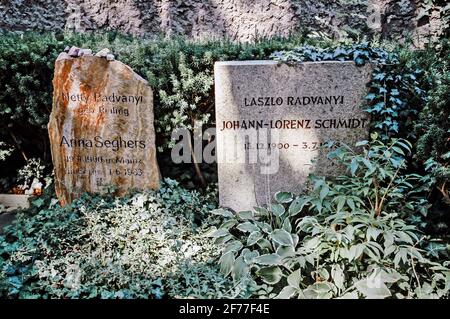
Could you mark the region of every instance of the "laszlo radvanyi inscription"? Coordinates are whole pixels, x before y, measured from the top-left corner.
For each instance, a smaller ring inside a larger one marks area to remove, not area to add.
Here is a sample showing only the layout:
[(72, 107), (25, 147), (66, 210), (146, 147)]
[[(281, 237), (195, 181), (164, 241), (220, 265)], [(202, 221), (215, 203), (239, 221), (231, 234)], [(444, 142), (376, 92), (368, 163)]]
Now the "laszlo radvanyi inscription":
[(48, 127), (55, 173), (55, 185), (57, 195), (62, 205), (69, 203), (83, 192), (103, 192), (107, 186), (116, 186), (119, 197), (132, 188), (140, 189), (157, 188), (159, 184), (159, 173), (156, 157), (153, 106), (153, 93), (146, 81), (121, 62), (90, 55), (74, 57), (62, 52), (55, 64), (53, 107)]
[(297, 193), (301, 190), (309, 173), (326, 176), (336, 174), (341, 170), (326, 158), (326, 151), (320, 146), (329, 141), (339, 141), (351, 144), (368, 137), (369, 117), (362, 109), (363, 100), (371, 74), (370, 64), (359, 68), (352, 62), (307, 62), (292, 66), (272, 61), (234, 61), (232, 62), (217, 62), (215, 66), (216, 123), (217, 135), (217, 152), (220, 205), (237, 210), (250, 209), (254, 206), (266, 205), (270, 203), (275, 192), (282, 190)]

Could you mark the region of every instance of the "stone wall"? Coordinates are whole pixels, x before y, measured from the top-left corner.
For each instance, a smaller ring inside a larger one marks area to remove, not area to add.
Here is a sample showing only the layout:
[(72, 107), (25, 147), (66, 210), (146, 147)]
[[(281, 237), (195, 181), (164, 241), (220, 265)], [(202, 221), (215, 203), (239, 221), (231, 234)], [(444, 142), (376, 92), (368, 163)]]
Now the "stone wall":
[(260, 37), (279, 35), (285, 36), (290, 33), (308, 28), (335, 36), (340, 36), (353, 30), (368, 32), (378, 32), (387, 37), (403, 37), (412, 31), (421, 35), (430, 33), (442, 35), (446, 26), (441, 25), (442, 15), (449, 13), (444, 8), (447, 1), (433, 0), (436, 8), (426, 9), (430, 16), (427, 20), (420, 16), (423, 12), (423, 0), (403, 0), (399, 1), (383, 0), (197, 0), (20, 0), (0, 0), (0, 28), (8, 30), (74, 30), (78, 31), (97, 30), (117, 30), (134, 34), (154, 36), (160, 34), (170, 35), (183, 34), (191, 38), (226, 38), (236, 41), (248, 41)]

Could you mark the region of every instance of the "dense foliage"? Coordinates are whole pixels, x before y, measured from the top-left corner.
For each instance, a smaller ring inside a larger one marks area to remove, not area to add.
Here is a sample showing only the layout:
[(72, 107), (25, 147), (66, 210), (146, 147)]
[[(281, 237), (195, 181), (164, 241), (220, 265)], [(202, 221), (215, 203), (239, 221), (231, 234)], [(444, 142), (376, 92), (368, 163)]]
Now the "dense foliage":
[(236, 296), (231, 282), (221, 275), (215, 261), (219, 252), (216, 246), (202, 234), (208, 222), (199, 223), (211, 209), (215, 208), (215, 192), (210, 192), (208, 197), (182, 188), (174, 180), (166, 180), (159, 191), (133, 194), (121, 199), (116, 199), (112, 196), (84, 196), (70, 206), (61, 209), (54, 199), (39, 198), (33, 202), (32, 210), (19, 214), (17, 222), (6, 228), (4, 235), (0, 236), (0, 298), (143, 298), (188, 297), (204, 298)]
[(373, 68), (373, 74), (364, 109), (372, 115), (372, 132), (377, 132), (384, 141), (394, 137), (405, 138), (413, 144), (413, 151), (408, 161), (409, 171), (423, 173), (427, 181), (427, 185), (418, 188), (422, 193), (417, 192), (417, 196), (430, 205), (421, 209), (419, 213), (402, 217), (430, 232), (448, 235), (448, 226), (450, 205), (448, 180), (449, 174), (450, 118), (448, 96), (449, 88), (448, 84), (450, 48), (448, 41), (444, 40), (439, 50), (431, 49), (419, 52), (404, 48), (390, 49), (366, 43), (351, 45), (336, 44), (325, 48), (306, 46), (299, 47), (293, 50), (272, 53), (272, 58), (290, 64), (306, 61), (325, 61), (330, 60), (353, 61), (360, 66), (370, 62)]
[[(345, 145), (331, 152), (329, 156), (348, 168), (349, 176), (341, 176), (333, 181), (310, 176), (310, 191), (297, 197), (287, 192), (278, 192), (275, 197), (276, 202), (269, 207), (255, 207), (255, 211), (244, 211), (236, 213), (221, 209), (214, 211), (218, 215), (224, 217), (224, 222), (211, 236), (216, 238), (224, 247), (220, 261), (222, 273), (231, 275), (235, 282), (245, 282), (260, 296), (284, 298), (296, 297), (301, 298), (388, 298), (437, 298), (448, 297), (450, 272), (447, 261), (442, 264), (435, 261), (437, 251), (420, 249), (419, 244), (426, 239), (415, 226), (407, 223), (400, 217), (412, 211), (419, 211), (423, 203), (416, 201), (414, 185), (423, 178), (416, 174), (405, 174), (406, 163), (405, 158), (411, 147), (405, 140), (394, 140), (387, 145), (375, 138), (370, 144), (366, 141), (359, 142), (355, 147), (363, 149), (358, 151)], [(447, 250), (444, 244), (441, 250), (443, 260), (448, 260)]]

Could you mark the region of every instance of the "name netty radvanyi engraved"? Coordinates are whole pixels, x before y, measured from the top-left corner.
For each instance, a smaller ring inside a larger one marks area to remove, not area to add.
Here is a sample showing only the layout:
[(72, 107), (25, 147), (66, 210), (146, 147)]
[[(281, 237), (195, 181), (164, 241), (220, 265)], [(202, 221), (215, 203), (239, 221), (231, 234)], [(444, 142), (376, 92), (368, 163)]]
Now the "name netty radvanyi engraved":
[(80, 102), (86, 103), (93, 102), (98, 102), (121, 103), (128, 103), (138, 105), (143, 102), (143, 95), (123, 95), (115, 93), (110, 94), (106, 95), (99, 93), (86, 94), (82, 93), (74, 94), (70, 94), (64, 92), (60, 94), (63, 101)]
[(250, 129), (339, 129), (343, 128), (348, 129), (365, 128), (368, 122), (367, 118), (336, 118), (332, 119), (290, 119), (268, 120), (236, 120), (222, 121), (220, 131), (227, 130)]

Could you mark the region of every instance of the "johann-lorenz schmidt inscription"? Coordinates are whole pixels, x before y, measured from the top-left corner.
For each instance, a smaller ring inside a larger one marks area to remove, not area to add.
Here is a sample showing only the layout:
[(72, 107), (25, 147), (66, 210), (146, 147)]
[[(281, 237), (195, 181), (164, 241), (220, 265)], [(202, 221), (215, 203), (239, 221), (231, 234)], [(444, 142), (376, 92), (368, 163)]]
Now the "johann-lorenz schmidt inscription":
[[(325, 175), (338, 174), (340, 169), (327, 159), (326, 152), (321, 146), (329, 141), (340, 141), (351, 144), (367, 137), (370, 117), (362, 109), (367, 84), (370, 80), (371, 70), (370, 66), (358, 67), (352, 62), (333, 62), (303, 63), (297, 66), (290, 66), (272, 61), (234, 61), (215, 63), (217, 151), (220, 205), (234, 209), (250, 209), (254, 206), (270, 204), (274, 193), (281, 190), (298, 193), (302, 188), (308, 174)], [(251, 73), (251, 81), (247, 78)]]

